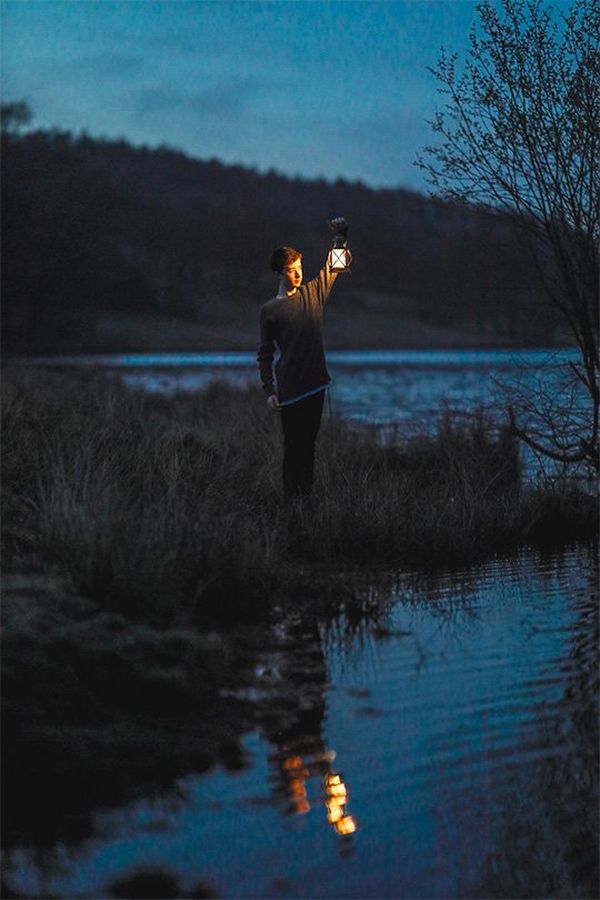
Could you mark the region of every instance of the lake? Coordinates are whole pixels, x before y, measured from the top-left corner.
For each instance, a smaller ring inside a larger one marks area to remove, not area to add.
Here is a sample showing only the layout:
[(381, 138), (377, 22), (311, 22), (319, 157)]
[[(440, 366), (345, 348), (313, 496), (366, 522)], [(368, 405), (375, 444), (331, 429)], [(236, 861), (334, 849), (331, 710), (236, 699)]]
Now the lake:
[[(540, 378), (550, 389), (568, 363), (578, 360), (576, 351), (565, 349), (530, 349), (526, 350), (416, 350), (394, 351), (331, 351), (326, 355), (333, 383), (329, 393), (331, 410), (353, 421), (381, 426), (400, 425), (405, 429), (430, 427), (443, 408), (459, 411), (471, 410), (478, 406), (498, 405), (502, 410), (518, 385), (532, 390)], [(228, 353), (128, 354), (35, 358), (21, 361), (28, 365), (87, 369), (96, 368), (119, 373), (124, 382), (132, 388), (171, 394), (179, 390), (197, 392), (216, 380), (240, 387), (259, 385), (255, 353), (233, 352)]]
[[(326, 415), (338, 414), (356, 426), (373, 428), (397, 442), (420, 432), (432, 433), (445, 411), (463, 419), (485, 409), (496, 422), (505, 421), (507, 404), (517, 402), (518, 394), (560, 396), (563, 408), (586, 410), (587, 399), (579, 381), (571, 374), (565, 385), (565, 373), (569, 373), (569, 364), (578, 359), (576, 350), (535, 348), (522, 350), (413, 350), (331, 351), (326, 355), (333, 384), (327, 394)], [(20, 360), (22, 365), (84, 370), (100, 370), (117, 374), (129, 388), (171, 395), (178, 391), (201, 391), (216, 381), (242, 388), (253, 386), (260, 390), (255, 354), (247, 352), (205, 353), (142, 353), (43, 357)], [(523, 470), (531, 477), (554, 474), (558, 464), (541, 457), (522, 445)]]
[[(240, 737), (238, 758), (230, 765), (216, 764), (206, 773), (186, 772), (168, 789), (120, 806), (95, 809), (90, 833), (70, 843), (58, 841), (43, 849), (25, 844), (10, 848), (5, 857), (5, 878), (13, 897), (327, 897), (332, 898), (597, 897), (597, 799), (598, 583), (596, 550), (586, 545), (548, 556), (528, 549), (514, 557), (435, 577), (422, 573), (396, 573), (376, 623), (339, 621), (327, 624), (292, 617), (278, 626), (258, 651), (252, 684), (242, 691), (254, 710), (254, 724)], [(222, 693), (223, 706), (237, 699), (231, 687)]]

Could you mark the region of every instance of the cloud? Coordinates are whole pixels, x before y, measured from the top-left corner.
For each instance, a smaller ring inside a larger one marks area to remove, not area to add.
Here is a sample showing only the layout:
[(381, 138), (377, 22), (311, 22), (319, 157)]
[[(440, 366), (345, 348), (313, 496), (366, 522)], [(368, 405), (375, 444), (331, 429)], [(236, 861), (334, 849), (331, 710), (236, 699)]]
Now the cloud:
[(111, 52), (101, 52), (83, 56), (70, 62), (69, 69), (93, 75), (99, 78), (118, 78), (135, 74), (141, 72), (145, 66), (145, 62), (141, 56)]
[(247, 76), (235, 76), (200, 89), (184, 89), (172, 88), (159, 85), (140, 90), (137, 94), (136, 109), (140, 115), (172, 112), (227, 119), (234, 115), (240, 115), (261, 95), (270, 88), (267, 84), (258, 79)]

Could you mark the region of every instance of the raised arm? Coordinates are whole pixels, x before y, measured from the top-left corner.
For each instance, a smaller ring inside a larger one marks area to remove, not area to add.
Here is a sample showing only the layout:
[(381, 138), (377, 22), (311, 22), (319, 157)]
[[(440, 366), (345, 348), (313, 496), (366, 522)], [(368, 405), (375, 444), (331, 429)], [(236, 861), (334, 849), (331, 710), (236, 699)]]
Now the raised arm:
[[(328, 251), (325, 263), (316, 277), (304, 285), (311, 301), (323, 306), (330, 292), (337, 277), (338, 273), (330, 270), (330, 255), (331, 251)], [(348, 225), (343, 217), (338, 217), (328, 220), (328, 225), (334, 233), (336, 244), (338, 241), (345, 243), (348, 231)]]

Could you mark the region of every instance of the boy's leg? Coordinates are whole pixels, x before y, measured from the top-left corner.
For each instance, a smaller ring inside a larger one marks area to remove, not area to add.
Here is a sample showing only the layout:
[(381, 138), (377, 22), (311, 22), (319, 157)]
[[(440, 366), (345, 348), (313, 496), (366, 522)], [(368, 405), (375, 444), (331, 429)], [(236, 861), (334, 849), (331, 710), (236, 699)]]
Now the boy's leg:
[(321, 421), (325, 391), (320, 392), (288, 407), (283, 407), (281, 412), (284, 437), (283, 484), (285, 498), (308, 495), (312, 488), (314, 464), (315, 444)]

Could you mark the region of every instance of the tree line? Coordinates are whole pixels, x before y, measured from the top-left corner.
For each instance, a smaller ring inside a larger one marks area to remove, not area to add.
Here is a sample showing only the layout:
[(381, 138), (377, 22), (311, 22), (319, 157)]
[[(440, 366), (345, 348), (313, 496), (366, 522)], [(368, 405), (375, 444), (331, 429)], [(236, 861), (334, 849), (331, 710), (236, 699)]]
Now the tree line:
[[(99, 349), (136, 349), (135, 317), (153, 316), (202, 325), (220, 325), (225, 346), (228, 323), (235, 324), (238, 347), (254, 348), (258, 306), (272, 295), (275, 282), (267, 264), (272, 248), (284, 242), (302, 251), (308, 276), (319, 268), (330, 238), (324, 221), (333, 215), (344, 215), (350, 223), (350, 242), (354, 255), (353, 273), (337, 296), (347, 325), (343, 340), (347, 346), (364, 346), (364, 335), (351, 325), (376, 314), (379, 329), (368, 333), (370, 346), (404, 346), (404, 323), (408, 316), (417, 330), (435, 324), (447, 328), (456, 342), (506, 345), (550, 344), (559, 338), (556, 315), (542, 301), (541, 280), (508, 215), (399, 189), (373, 189), (360, 182), (308, 180), (190, 157), (169, 147), (135, 147), (122, 140), (103, 140), (56, 130), (23, 131), (18, 127), (5, 127), (2, 137), (3, 166), (3, 336), (5, 352), (17, 353)], [(98, 316), (108, 311), (128, 315), (129, 329), (116, 346), (98, 346), (93, 331)], [(19, 126), (27, 119), (20, 107)]]

